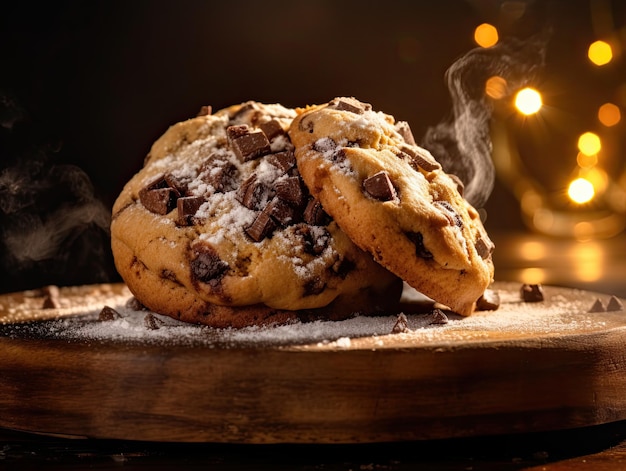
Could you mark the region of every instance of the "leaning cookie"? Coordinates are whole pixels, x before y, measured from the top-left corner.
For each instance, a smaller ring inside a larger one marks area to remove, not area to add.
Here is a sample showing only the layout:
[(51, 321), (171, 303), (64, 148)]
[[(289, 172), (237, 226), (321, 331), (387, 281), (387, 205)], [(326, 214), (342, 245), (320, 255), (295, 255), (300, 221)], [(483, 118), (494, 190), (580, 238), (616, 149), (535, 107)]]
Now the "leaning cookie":
[(394, 118), (352, 98), (336, 98), (327, 104), (300, 110), (288, 132), (296, 149), (297, 165), (304, 181), (314, 197), (319, 198), (323, 207), (358, 246), (372, 254), (377, 261), (419, 291), (462, 315), (471, 314), (477, 301), (492, 281), (494, 270), (491, 255), (494, 246), (484, 229), (477, 212), (462, 196), (462, 185), (458, 179), (445, 173), (429, 152), (417, 146), (406, 122), (395, 122)]
[(396, 305), (401, 289), (401, 281), (374, 262), (370, 256), (355, 245), (310, 195), (297, 170), (292, 145), (286, 131), (297, 113), (281, 106), (250, 102), (213, 113), (208, 110), (198, 117), (174, 125), (154, 143), (142, 169), (127, 183), (114, 205), (111, 229), (113, 255), (119, 273), (138, 300), (151, 310), (185, 321), (219, 327), (289, 322), (298, 319), (341, 319), (360, 313), (372, 313)]

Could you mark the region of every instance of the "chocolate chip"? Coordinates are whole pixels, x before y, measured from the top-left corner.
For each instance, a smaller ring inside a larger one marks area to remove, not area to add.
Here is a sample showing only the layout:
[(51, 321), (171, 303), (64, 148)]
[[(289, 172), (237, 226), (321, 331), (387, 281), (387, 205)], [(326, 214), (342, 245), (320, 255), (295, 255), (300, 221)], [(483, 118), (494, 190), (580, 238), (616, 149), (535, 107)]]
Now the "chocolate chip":
[(430, 324), (439, 325), (443, 325), (448, 323), (448, 318), (444, 312), (440, 309), (437, 308), (433, 310), (431, 314), (432, 318)]
[(132, 310), (136, 311), (140, 311), (145, 310), (145, 306), (135, 297), (134, 296), (130, 298), (129, 298), (125, 304), (125, 307)]
[(289, 177), (278, 180), (274, 183), (274, 190), (277, 196), (281, 199), (296, 206), (303, 206), (305, 196), (299, 177)]
[(328, 107), (337, 110), (346, 111), (357, 114), (361, 114), (372, 109), (370, 104), (363, 103), (359, 101), (354, 98), (343, 97), (341, 98), (336, 98), (329, 103)]
[(207, 116), (212, 114), (212, 107), (209, 105), (203, 105), (200, 109), (198, 113), (197, 112), (197, 117), (203, 116)]
[(478, 254), (481, 258), (485, 260), (489, 258), (493, 252), (495, 248), (495, 244), (491, 240), (481, 237), (476, 241), (475, 246)]
[(610, 312), (613, 311), (621, 311), (624, 309), (623, 304), (620, 299), (613, 295), (609, 300), (606, 310)]
[(276, 222), (282, 226), (287, 226), (299, 222), (300, 214), (296, 208), (285, 201), (275, 197), (268, 205), (267, 209), (269, 214)]
[(415, 245), (416, 249), (416, 255), (421, 258), (426, 260), (433, 259), (433, 254), (425, 248), (423, 240), (423, 235), (419, 232), (410, 232), (406, 234), (407, 238)]
[(540, 302), (544, 301), (544, 297), (543, 288), (540, 284), (523, 284), (521, 288), (521, 297), (524, 302)]
[(269, 141), (273, 139), (278, 136), (286, 136), (286, 133), (283, 128), (279, 121), (273, 118), (272, 120), (259, 124), (259, 127), (266, 136)]
[(181, 226), (187, 226), (195, 224), (194, 217), (199, 208), (205, 201), (204, 197), (194, 196), (188, 197), (182, 197), (177, 200), (177, 212), (178, 210), (177, 224)]
[(233, 150), (242, 163), (244, 162), (258, 158), (271, 152), (270, 144), (268, 139), (262, 131), (250, 131), (246, 125), (240, 125), (236, 126), (231, 126), (227, 128), (227, 135)]
[(417, 150), (420, 148), (403, 144), (400, 146), (400, 150), (410, 156), (414, 165), (426, 171), (433, 171), (441, 168), (440, 164), (426, 151), (422, 150)]
[(167, 174), (164, 176), (164, 180), (167, 186), (168, 187), (174, 189), (178, 194), (180, 196), (186, 195), (188, 192), (188, 185), (191, 179), (184, 179), (180, 177), (177, 177), (171, 174)]
[(256, 242), (259, 242), (270, 235), (276, 228), (276, 225), (274, 221), (270, 216), (269, 204), (265, 210), (258, 213), (253, 223), (248, 227), (244, 229), (247, 235)]
[(323, 280), (318, 277), (316, 277), (310, 280), (309, 280), (304, 283), (304, 296), (312, 295), (316, 295), (322, 292), (326, 288), (326, 284)]
[(271, 154), (266, 157), (266, 159), (270, 164), (279, 169), (284, 173), (287, 173), (291, 168), (295, 167), (296, 163), (295, 157), (292, 151), (283, 151), (277, 153)]
[(255, 210), (259, 210), (267, 199), (267, 195), (269, 194), (269, 189), (262, 183), (258, 181), (256, 174), (253, 174), (245, 180), (241, 185), (236, 196), (239, 202), (249, 209)]
[(432, 202), (434, 203), (432, 204), (439, 208), (441, 212), (445, 215), (448, 220), (450, 225), (455, 226), (462, 228), (463, 226), (463, 221), (461, 217), (455, 210), (449, 202), (441, 200)]
[(396, 199), (397, 195), (396, 191), (386, 171), (381, 171), (367, 178), (363, 182), (363, 187), (367, 194), (380, 201), (388, 201)]
[(202, 181), (212, 186), (215, 192), (225, 193), (236, 188), (238, 170), (234, 165), (222, 156), (217, 154), (213, 154), (204, 162), (200, 168), (198, 178)]
[(476, 304), (476, 309), (480, 311), (486, 311), (497, 310), (499, 307), (501, 302), (500, 297), (498, 292), (490, 289), (486, 289), (485, 291), (477, 301)]
[(605, 312), (606, 310), (602, 302), (599, 298), (597, 298), (591, 307), (588, 312), (592, 313), (601, 312)]
[(121, 315), (114, 309), (109, 306), (104, 306), (102, 310), (100, 312), (98, 317), (99, 321), (112, 321), (121, 318)]
[(317, 152), (324, 154), (336, 151), (337, 146), (336, 142), (332, 139), (328, 137), (324, 137), (315, 141), (312, 145), (312, 149)]
[(400, 333), (405, 333), (410, 332), (410, 330), (408, 324), (408, 320), (405, 314), (404, 313), (400, 313), (397, 318), (396, 322), (393, 327), (391, 331), (391, 333), (397, 334)]
[(300, 238), (303, 248), (305, 252), (314, 255), (320, 255), (327, 247), (330, 241), (330, 235), (325, 228), (317, 226), (310, 226), (306, 224), (300, 224), (293, 233)]
[(304, 221), (311, 225), (325, 225), (329, 218), (323, 209), (320, 201), (315, 198), (311, 198), (308, 202), (303, 214)]
[(408, 122), (404, 121), (398, 121), (395, 125), (396, 130), (407, 144), (414, 146), (417, 144), (415, 140)]
[(149, 313), (144, 317), (144, 323), (145, 327), (149, 330), (157, 330), (162, 326), (166, 324), (161, 320), (156, 317), (153, 314)]
[(225, 274), (229, 268), (229, 264), (220, 259), (219, 255), (214, 248), (208, 245), (197, 243), (192, 249), (192, 259), (190, 263), (191, 274), (193, 279), (210, 284), (218, 283)]
[(140, 201), (145, 208), (154, 213), (162, 215), (168, 214), (176, 205), (176, 199), (181, 195), (175, 188), (170, 187), (166, 180), (165, 176), (161, 176), (139, 191), (139, 197)]

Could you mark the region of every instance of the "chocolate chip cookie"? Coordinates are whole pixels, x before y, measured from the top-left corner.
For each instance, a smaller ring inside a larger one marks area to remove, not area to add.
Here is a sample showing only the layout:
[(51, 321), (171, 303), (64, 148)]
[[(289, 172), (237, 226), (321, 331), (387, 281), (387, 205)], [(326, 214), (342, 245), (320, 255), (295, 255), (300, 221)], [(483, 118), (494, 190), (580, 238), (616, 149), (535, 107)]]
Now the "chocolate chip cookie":
[(340, 319), (362, 312), (375, 312), (397, 304), (402, 282), (355, 245), (329, 216), (303, 183), (296, 164), (293, 147), (287, 132), (296, 112), (283, 106), (249, 102), (212, 113), (210, 108), (204, 108), (198, 117), (172, 125), (153, 145), (141, 169), (126, 185), (114, 205), (111, 229), (113, 252), (117, 269), (134, 295), (149, 309), (185, 321), (220, 327), (254, 325), (315, 318)]
[(381, 112), (375, 112), (369, 104), (345, 97), (337, 98), (326, 104), (302, 109), (292, 123), (289, 134), (294, 145), (298, 168), (313, 197), (319, 199), (323, 208), (358, 246), (367, 251), (381, 264), (419, 291), (462, 315), (471, 314), (477, 301), (493, 279), (492, 251), (494, 247), (482, 225), (478, 212), (462, 197), (462, 182), (453, 175), (447, 175), (430, 153), (417, 145), (408, 124)]

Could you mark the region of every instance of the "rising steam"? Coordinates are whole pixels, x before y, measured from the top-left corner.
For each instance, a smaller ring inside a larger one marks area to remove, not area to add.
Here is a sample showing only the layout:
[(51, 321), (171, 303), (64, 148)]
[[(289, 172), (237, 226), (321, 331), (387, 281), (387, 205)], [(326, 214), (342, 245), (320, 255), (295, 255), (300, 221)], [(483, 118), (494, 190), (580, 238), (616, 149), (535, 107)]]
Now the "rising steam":
[(446, 79), (452, 101), (452, 112), (449, 118), (427, 130), (421, 144), (431, 152), (442, 165), (445, 171), (457, 175), (465, 184), (465, 198), (474, 206), (480, 208), (485, 204), (493, 188), (495, 177), (495, 171), (491, 157), (492, 147), (490, 135), (490, 123), (492, 108), (485, 95), (485, 81), (492, 76), (500, 76), (506, 80), (510, 94), (533, 80), (544, 64), (546, 46), (549, 32), (547, 31), (524, 41), (513, 38), (490, 48), (475, 48), (455, 62), (446, 72)]

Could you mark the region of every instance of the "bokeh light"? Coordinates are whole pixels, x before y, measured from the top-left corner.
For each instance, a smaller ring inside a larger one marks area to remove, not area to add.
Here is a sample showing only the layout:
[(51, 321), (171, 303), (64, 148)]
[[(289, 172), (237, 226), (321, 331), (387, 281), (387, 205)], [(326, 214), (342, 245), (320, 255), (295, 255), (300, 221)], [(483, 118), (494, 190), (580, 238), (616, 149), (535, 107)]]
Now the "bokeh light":
[(480, 24), (482, 25), (477, 26), (474, 32), (474, 39), (477, 44), (482, 47), (487, 48), (493, 46), (498, 43), (499, 37), (498, 32), (496, 28), (492, 25), (487, 23)]
[(598, 110), (598, 120), (605, 126), (609, 127), (614, 126), (620, 122), (621, 118), (621, 113), (620, 108), (616, 105), (612, 103), (604, 103)]
[(578, 148), (580, 152), (586, 155), (590, 156), (598, 153), (601, 149), (601, 142), (600, 138), (597, 134), (590, 132), (586, 132), (579, 136), (578, 143)]
[(577, 178), (570, 183), (567, 192), (570, 199), (574, 202), (578, 204), (583, 204), (588, 202), (592, 200), (595, 194), (593, 184), (584, 178)]
[(607, 42), (603, 41), (596, 41), (590, 45), (588, 51), (588, 56), (591, 62), (596, 65), (600, 66), (608, 64), (612, 60), (613, 56), (613, 52), (611, 46)]
[(508, 83), (503, 77), (497, 76), (493, 76), (486, 80), (485, 87), (485, 93), (490, 97), (494, 99), (500, 99), (506, 96)]
[(597, 164), (598, 160), (597, 154), (588, 155), (581, 152), (580, 151), (577, 155), (577, 164), (582, 168), (589, 168), (594, 166)]
[(530, 115), (538, 112), (542, 105), (542, 101), (541, 94), (536, 90), (532, 88), (524, 88), (517, 93), (515, 99), (515, 105), (518, 110), (522, 113), (526, 115)]

